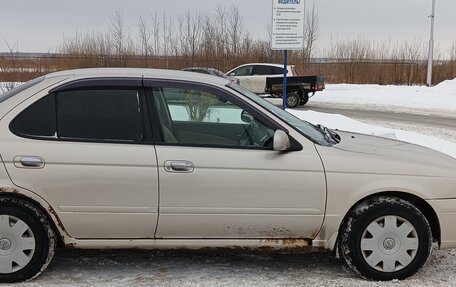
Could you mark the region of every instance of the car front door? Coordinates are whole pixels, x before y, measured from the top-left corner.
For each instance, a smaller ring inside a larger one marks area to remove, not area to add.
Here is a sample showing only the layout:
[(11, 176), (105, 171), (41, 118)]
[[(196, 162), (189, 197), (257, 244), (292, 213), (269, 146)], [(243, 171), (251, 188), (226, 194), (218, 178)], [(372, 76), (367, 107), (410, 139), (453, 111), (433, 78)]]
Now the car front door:
[[(14, 184), (43, 196), (54, 209), (68, 234), (74, 238), (154, 238), (158, 212), (158, 174), (155, 150), (152, 142), (147, 143), (151, 136), (144, 124), (141, 102), (141, 92), (142, 79), (132, 80), (99, 80), (103, 88), (98, 87), (95, 80), (91, 79), (89, 84), (93, 87), (76, 88), (66, 87), (49, 94), (45, 91), (30, 98), (6, 116), (0, 123), (0, 140), (3, 144), (1, 154)], [(83, 86), (83, 82), (79, 81), (76, 85)]]
[(253, 66), (251, 65), (245, 65), (238, 68), (231, 73), (229, 75), (239, 79), (239, 84), (245, 88), (253, 92), (252, 88), (252, 74)]
[(254, 65), (252, 70), (251, 87), (251, 91), (258, 94), (263, 94), (265, 93), (266, 83), (266, 78), (269, 77), (273, 77), (272, 74), (273, 74), (272, 67), (267, 65)]
[[(145, 83), (150, 87), (149, 102), (150, 114), (156, 115), (152, 122), (160, 125), (156, 132), (159, 136), (156, 143), (160, 183), (160, 213), (156, 236), (160, 238), (314, 238), (323, 223), (326, 195), (325, 177), (322, 164), (313, 144), (308, 140), (303, 141), (301, 150), (293, 152), (277, 152), (272, 149), (273, 133), (279, 126), (235, 96), (223, 90), (193, 84), (179, 83), (160, 83), (146, 80)], [(297, 137), (298, 133), (292, 132), (293, 136)]]

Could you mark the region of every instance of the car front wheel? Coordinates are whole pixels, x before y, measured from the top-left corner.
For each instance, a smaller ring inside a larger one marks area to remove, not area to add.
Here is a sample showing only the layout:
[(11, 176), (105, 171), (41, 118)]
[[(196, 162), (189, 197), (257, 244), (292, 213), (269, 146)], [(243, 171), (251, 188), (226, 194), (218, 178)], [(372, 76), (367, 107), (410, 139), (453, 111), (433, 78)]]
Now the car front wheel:
[(0, 197), (0, 283), (18, 282), (28, 280), (37, 276), (47, 267), (53, 256), (56, 246), (56, 236), (48, 220), (39, 209), (33, 205), (19, 199), (6, 198)]
[(357, 274), (369, 279), (386, 281), (396, 279), (404, 279), (416, 273), (426, 262), (431, 252), (432, 246), (432, 233), (428, 222), (424, 215), (412, 204), (404, 200), (393, 197), (380, 197), (370, 199), (358, 205), (348, 216), (342, 228), (339, 243), (339, 252), (349, 267)]

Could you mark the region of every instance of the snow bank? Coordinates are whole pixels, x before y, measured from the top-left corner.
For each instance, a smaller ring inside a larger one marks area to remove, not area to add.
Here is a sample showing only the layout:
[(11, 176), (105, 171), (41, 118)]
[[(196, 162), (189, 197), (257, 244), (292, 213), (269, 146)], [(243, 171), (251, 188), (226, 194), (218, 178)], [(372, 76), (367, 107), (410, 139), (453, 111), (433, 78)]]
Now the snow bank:
[(329, 114), (310, 111), (301, 111), (288, 109), (287, 111), (301, 119), (316, 124), (321, 124), (328, 127), (328, 128), (360, 133), (394, 139), (415, 144), (436, 150), (456, 158), (456, 143), (451, 142), (430, 136), (422, 135), (417, 133), (386, 128), (366, 124), (338, 114)]
[(440, 110), (454, 112), (456, 109), (456, 79), (445, 81), (434, 87), (418, 86), (391, 86), (369, 85), (333, 84), (327, 84), (325, 90), (316, 94), (309, 102), (322, 103), (326, 102), (353, 105), (358, 105), (382, 107), (387, 108), (391, 106), (407, 109)]
[(456, 91), (456, 79), (452, 79), (454, 80), (448, 80), (444, 81), (432, 88), (431, 89), (435, 90), (439, 90), (442, 92), (450, 92), (455, 93)]

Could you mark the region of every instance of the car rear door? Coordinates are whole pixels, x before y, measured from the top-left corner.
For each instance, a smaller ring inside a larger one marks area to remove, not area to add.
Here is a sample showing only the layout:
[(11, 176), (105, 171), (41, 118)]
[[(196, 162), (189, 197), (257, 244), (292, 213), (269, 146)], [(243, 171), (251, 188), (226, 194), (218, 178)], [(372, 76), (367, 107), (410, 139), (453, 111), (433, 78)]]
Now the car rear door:
[[(151, 121), (157, 124), (155, 134), (159, 135), (156, 145), (159, 169), (160, 187), (160, 214), (156, 237), (161, 238), (314, 238), (323, 222), (326, 193), (325, 177), (322, 164), (313, 144), (309, 141), (304, 141), (303, 150), (287, 153), (277, 152), (272, 149), (272, 138), (275, 129), (279, 128), (276, 124), (250, 106), (224, 90), (197, 84), (161, 82), (145, 80), (146, 86), (150, 87), (149, 102), (150, 114), (156, 115)], [(291, 132), (296, 138), (299, 133)]]
[(158, 216), (158, 173), (155, 150), (151, 140), (151, 134), (142, 105), (142, 78), (136, 79), (100, 79), (80, 80), (50, 92), (44, 91), (33, 96), (21, 104), (4, 118), (0, 123), (0, 140), (2, 144), (1, 154), (11, 178), (15, 185), (32, 191), (43, 197), (54, 209), (68, 234), (75, 238), (153, 238)]

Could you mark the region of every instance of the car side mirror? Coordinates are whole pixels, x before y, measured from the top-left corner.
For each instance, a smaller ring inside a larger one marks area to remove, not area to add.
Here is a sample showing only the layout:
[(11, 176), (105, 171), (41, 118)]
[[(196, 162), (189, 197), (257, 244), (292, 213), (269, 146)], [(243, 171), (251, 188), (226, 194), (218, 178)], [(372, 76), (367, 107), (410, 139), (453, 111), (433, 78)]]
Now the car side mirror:
[(249, 124), (253, 122), (253, 116), (249, 113), (244, 110), (243, 112), (242, 110), (241, 116), (241, 120), (245, 123)]
[(233, 72), (228, 75), (233, 77), (237, 75)]
[(273, 141), (273, 147), (275, 151), (285, 151), (289, 149), (291, 147), (290, 140), (289, 136), (282, 130), (276, 130), (274, 134)]

